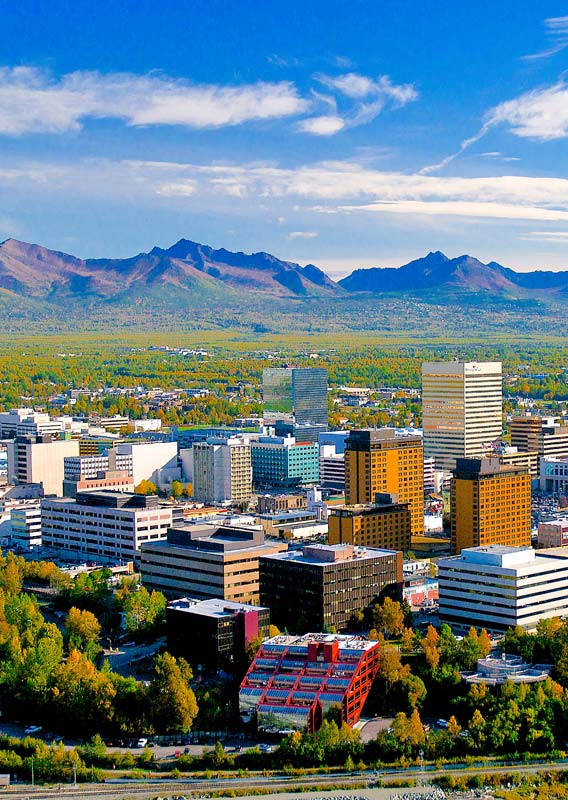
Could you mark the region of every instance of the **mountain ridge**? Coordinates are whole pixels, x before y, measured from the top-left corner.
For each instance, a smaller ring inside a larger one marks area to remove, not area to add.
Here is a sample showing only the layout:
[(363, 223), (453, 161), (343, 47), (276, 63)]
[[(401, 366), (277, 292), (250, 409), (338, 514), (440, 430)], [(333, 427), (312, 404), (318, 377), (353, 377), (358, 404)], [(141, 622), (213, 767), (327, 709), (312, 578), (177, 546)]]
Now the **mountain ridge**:
[(156, 247), (127, 258), (110, 258), (82, 259), (64, 252), (12, 239), (0, 243), (0, 290), (42, 303), (127, 304), (130, 297), (157, 299), (170, 304), (204, 306), (210, 301), (220, 299), (237, 304), (248, 300), (297, 300), (315, 298), (346, 300), (362, 295), (399, 295), (419, 296), (430, 302), (480, 297), (527, 301), (568, 300), (568, 271), (537, 270), (521, 273), (493, 261), (485, 264), (475, 257), (466, 254), (450, 258), (440, 251), (433, 251), (398, 268), (373, 267), (355, 270), (349, 275), (336, 282), (314, 264), (300, 265), (261, 251), (249, 254), (212, 247), (183, 238), (168, 248)]

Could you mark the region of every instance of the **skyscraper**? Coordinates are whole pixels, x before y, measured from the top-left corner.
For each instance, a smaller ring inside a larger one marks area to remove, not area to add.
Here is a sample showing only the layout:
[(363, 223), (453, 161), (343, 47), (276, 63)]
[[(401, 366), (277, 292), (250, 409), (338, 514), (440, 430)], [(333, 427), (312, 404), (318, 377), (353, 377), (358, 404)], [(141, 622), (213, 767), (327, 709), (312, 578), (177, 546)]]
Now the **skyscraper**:
[(328, 429), (328, 410), (327, 391), (328, 377), (326, 368), (294, 368), (271, 368), (263, 370), (263, 396), (265, 419), (269, 424), (273, 421), (287, 422), (290, 426), (289, 430), (298, 440), (317, 441), (317, 434)]
[(459, 554), (462, 549), (496, 544), (517, 547), (531, 547), (531, 475), (527, 467), (504, 466), (497, 458), (477, 459), (458, 459), (451, 485), (451, 545), (453, 553)]
[(434, 456), (437, 468), (452, 470), (458, 458), (479, 458), (483, 452), (483, 446), (501, 438), (502, 430), (502, 366), (500, 362), (437, 362), (422, 364), (422, 400), (424, 451), (425, 456)]
[(375, 502), (378, 493), (389, 493), (395, 495), (398, 503), (408, 503), (411, 515), (411, 535), (421, 535), (424, 530), (424, 476), (422, 439), (418, 436), (401, 436), (396, 434), (394, 429), (384, 429), (368, 429), (351, 431), (346, 441), (345, 462), (345, 483), (346, 503), (350, 506)]

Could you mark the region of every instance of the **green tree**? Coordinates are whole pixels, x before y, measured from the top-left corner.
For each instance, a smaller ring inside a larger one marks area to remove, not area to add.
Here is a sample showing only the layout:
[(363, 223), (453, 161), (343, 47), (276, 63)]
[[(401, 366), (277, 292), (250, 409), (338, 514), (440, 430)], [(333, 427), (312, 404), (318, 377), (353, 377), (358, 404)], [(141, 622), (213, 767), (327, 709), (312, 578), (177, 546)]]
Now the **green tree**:
[(182, 732), (190, 730), (198, 711), (195, 695), (189, 684), (192, 677), (192, 673), (188, 663), (183, 659), (176, 660), (172, 655), (166, 652), (155, 659), (155, 675), (148, 688), (148, 699), (150, 703), (150, 712), (154, 730), (159, 733)]
[(179, 481), (175, 480), (171, 482), (170, 493), (174, 498), (178, 498), (182, 496), (184, 492), (184, 485)]
[(70, 649), (76, 649), (87, 654), (89, 657), (93, 658), (99, 650), (98, 644), (101, 631), (100, 623), (92, 612), (72, 607), (69, 611), (65, 622), (66, 634)]
[(144, 586), (137, 591), (129, 593), (123, 598), (122, 605), (125, 616), (125, 628), (132, 633), (148, 633), (165, 620), (165, 615), (167, 600), (161, 592), (153, 590), (149, 592)]
[(373, 611), (373, 621), (375, 628), (382, 631), (386, 638), (400, 635), (404, 627), (404, 612), (401, 603), (393, 600), (389, 597), (385, 597), (382, 604), (375, 605)]
[(143, 479), (135, 488), (135, 493), (145, 495), (153, 495), (157, 494), (158, 490), (156, 485), (151, 481)]

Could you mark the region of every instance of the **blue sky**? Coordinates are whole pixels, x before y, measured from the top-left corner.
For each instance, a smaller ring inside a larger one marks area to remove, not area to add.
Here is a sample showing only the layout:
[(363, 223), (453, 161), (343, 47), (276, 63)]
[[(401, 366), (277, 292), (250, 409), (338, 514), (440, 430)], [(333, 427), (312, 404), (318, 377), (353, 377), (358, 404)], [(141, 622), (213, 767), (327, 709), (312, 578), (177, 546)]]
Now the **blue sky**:
[(0, 0), (0, 238), (16, 237), (83, 256), (126, 256), (185, 237), (234, 250), (264, 250), (301, 263), (314, 262), (336, 277), (362, 266), (396, 266), (438, 248), (452, 257), (466, 252), (519, 269), (568, 267), (568, 9), (565, 3), (527, 0), (406, 2), (378, 0), (207, 0), (48, 1)]

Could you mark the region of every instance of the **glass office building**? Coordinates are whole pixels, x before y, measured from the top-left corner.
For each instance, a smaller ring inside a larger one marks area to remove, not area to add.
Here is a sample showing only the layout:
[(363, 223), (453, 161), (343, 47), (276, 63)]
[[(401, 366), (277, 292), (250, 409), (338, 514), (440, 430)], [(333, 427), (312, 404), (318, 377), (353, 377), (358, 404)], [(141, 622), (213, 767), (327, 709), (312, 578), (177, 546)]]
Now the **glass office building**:
[(277, 420), (290, 423), (292, 427), (290, 431), (298, 440), (317, 441), (318, 434), (328, 429), (328, 410), (327, 391), (328, 377), (326, 368), (270, 368), (263, 371), (263, 398), (266, 424)]

